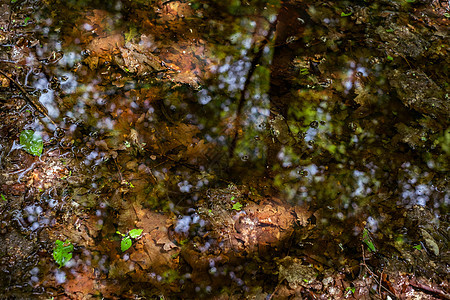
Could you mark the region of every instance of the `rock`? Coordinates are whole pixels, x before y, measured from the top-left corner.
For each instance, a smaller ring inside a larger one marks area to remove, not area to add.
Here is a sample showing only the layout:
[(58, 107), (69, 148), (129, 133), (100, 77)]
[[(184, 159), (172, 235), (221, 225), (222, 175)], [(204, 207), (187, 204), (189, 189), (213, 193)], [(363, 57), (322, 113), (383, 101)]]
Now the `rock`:
[(419, 112), (448, 123), (450, 115), (450, 106), (449, 99), (444, 98), (444, 93), (440, 87), (422, 71), (418, 70), (394, 70), (389, 78), (391, 86), (394, 87), (401, 101), (407, 106), (414, 109)]

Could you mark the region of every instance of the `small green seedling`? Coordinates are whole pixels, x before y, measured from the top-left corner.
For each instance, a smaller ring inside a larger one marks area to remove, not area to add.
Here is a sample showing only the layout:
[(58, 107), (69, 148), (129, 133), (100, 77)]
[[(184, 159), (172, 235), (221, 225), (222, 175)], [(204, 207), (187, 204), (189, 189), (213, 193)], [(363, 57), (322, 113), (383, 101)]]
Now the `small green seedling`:
[(369, 235), (369, 231), (365, 228), (363, 232), (363, 235), (362, 240), (367, 246), (370, 252), (376, 252), (376, 249), (372, 241), (370, 236)]
[(412, 247), (418, 250), (422, 250), (422, 246), (419, 244), (415, 246)]
[(346, 13), (342, 12), (341, 15), (341, 17), (346, 17), (352, 15), (352, 12)]
[(0, 194), (1, 198), (3, 201), (7, 201), (6, 197), (2, 194)]
[(143, 230), (144, 229), (133, 229), (129, 231), (128, 234), (123, 234), (118, 231), (116, 231), (116, 233), (122, 236), (121, 245), (121, 251), (123, 252), (129, 249), (132, 245), (132, 240), (130, 239), (134, 239), (138, 237), (142, 234)]
[(20, 143), (25, 151), (31, 154), (36, 156), (40, 156), (42, 154), (43, 148), (43, 141), (41, 136), (37, 133), (32, 130), (25, 130), (21, 132), (19, 140), (20, 140)]
[(235, 210), (240, 211), (243, 206), (241, 203), (237, 202), (234, 204), (233, 203), (232, 209)]
[(126, 183), (130, 188), (134, 188), (135, 186), (130, 182), (126, 182)]
[(59, 264), (59, 268), (63, 267), (72, 257), (72, 252), (74, 248), (74, 247), (68, 239), (64, 242), (60, 240), (56, 240), (55, 243), (56, 245), (53, 250), (53, 257), (58, 264)]
[(356, 289), (355, 287), (347, 287), (346, 290), (347, 292), (351, 292), (353, 295), (355, 293)]

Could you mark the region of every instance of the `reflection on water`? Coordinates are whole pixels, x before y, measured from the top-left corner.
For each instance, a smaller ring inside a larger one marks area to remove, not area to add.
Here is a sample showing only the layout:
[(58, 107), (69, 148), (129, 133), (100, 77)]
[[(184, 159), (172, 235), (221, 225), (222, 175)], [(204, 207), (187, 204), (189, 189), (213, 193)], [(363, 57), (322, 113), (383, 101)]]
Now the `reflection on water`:
[[(105, 295), (115, 299), (120, 296), (193, 295), (206, 298), (216, 293), (269, 296), (287, 282), (290, 290), (319, 289), (315, 284), (328, 285), (325, 273), (342, 272), (356, 280), (362, 244), (388, 255), (393, 248), (411, 264), (405, 245), (421, 244), (430, 253), (448, 250), (436, 219), (443, 219), (449, 202), (448, 182), (448, 113), (435, 109), (448, 107), (448, 87), (445, 77), (421, 60), (444, 60), (445, 52), (423, 52), (420, 42), (412, 45), (417, 50), (408, 54), (386, 41), (395, 26), (389, 27), (379, 16), (402, 11), (380, 0), (379, 6), (351, 4), (352, 15), (340, 14), (349, 5), (325, 3), (293, 4), (255, 2), (251, 4), (190, 1), (126, 1), (99, 5), (45, 0), (41, 9), (32, 9), (30, 0), (21, 5), (6, 5), (18, 20), (26, 12), (34, 22), (16, 28), (23, 40), (10, 35), (2, 51), (2, 67), (19, 82), (48, 110), (48, 115), (64, 132), (64, 136), (53, 135), (51, 122), (24, 111), (33, 107), (24, 100), (0, 109), (4, 123), (0, 128), (1, 193), (8, 198), (1, 205), (3, 235), (8, 242), (20, 246), (28, 243), (30, 248), (17, 253), (1, 249), (0, 257), (14, 261), (6, 273), (17, 275), (27, 269), (23, 279), (15, 279), (15, 286), (27, 285), (26, 291), (50, 296), (63, 289), (67, 295)], [(45, 145), (42, 157), (27, 155), (16, 142), (21, 130), (33, 128), (43, 136)], [(73, 258), (60, 270), (51, 258), (55, 239), (70, 240), (75, 246)], [(429, 209), (432, 216), (418, 233), (405, 211), (418, 211), (417, 205)], [(122, 254), (118, 232), (128, 232), (136, 227), (144, 230), (142, 237), (130, 237), (133, 246)], [(423, 71), (423, 89), (411, 95), (408, 78), (411, 67)], [(414, 37), (404, 30), (395, 38), (407, 45)], [(290, 276), (285, 261), (292, 261), (298, 276)], [(428, 47), (435, 50), (442, 41), (438, 34)], [(8, 103), (8, 85), (2, 85)]]

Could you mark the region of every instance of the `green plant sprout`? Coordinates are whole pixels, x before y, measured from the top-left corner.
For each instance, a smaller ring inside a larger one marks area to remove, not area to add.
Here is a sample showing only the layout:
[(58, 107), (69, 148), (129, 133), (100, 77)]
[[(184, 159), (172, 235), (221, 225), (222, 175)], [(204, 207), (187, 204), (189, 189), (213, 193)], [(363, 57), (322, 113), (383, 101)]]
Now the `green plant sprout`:
[(0, 194), (1, 198), (3, 201), (7, 201), (6, 197), (2, 194)]
[(53, 257), (55, 261), (59, 264), (59, 268), (63, 267), (72, 257), (72, 252), (74, 248), (74, 247), (68, 239), (64, 242), (60, 240), (56, 240), (55, 243), (56, 245), (53, 250)]
[(61, 178), (62, 180), (66, 179), (71, 176), (72, 172), (73, 171), (69, 170), (69, 174), (67, 175), (62, 176)]
[(363, 235), (362, 240), (367, 246), (370, 252), (376, 252), (376, 249), (369, 235), (369, 231), (365, 228), (363, 232)]
[(143, 230), (144, 229), (133, 229), (129, 231), (128, 234), (123, 234), (118, 231), (116, 231), (116, 233), (122, 236), (121, 245), (121, 251), (124, 252), (129, 249), (132, 245), (132, 240), (130, 239), (134, 239), (138, 237), (142, 234)]
[(344, 290), (346, 290), (346, 292), (351, 292), (353, 295), (355, 293), (356, 289), (355, 287), (348, 287)]
[(240, 211), (243, 206), (241, 203), (237, 202), (234, 204), (233, 203), (232, 209), (235, 210)]
[(32, 130), (25, 130), (21, 132), (19, 140), (24, 150), (29, 153), (36, 156), (40, 156), (42, 154), (43, 148), (43, 141), (41, 136), (37, 133)]

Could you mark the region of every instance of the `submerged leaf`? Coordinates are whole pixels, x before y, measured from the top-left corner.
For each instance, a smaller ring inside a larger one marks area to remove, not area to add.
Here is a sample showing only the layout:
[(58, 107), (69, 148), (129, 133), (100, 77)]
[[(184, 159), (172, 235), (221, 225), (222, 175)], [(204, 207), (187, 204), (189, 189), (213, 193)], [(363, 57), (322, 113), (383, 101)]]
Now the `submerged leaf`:
[(43, 141), (41, 136), (32, 130), (25, 130), (21, 132), (20, 137), (20, 143), (25, 151), (33, 155), (39, 156), (42, 154), (43, 148)]
[(140, 236), (142, 234), (143, 230), (144, 229), (132, 229), (134, 230), (130, 230), (129, 235), (132, 238), (136, 238)]
[(363, 233), (363, 237), (362, 241), (367, 245), (368, 249), (372, 252), (376, 252), (376, 249), (369, 235), (369, 231), (366, 229), (364, 229)]
[(60, 268), (66, 264), (72, 257), (72, 253), (74, 246), (70, 243), (69, 239), (64, 242), (60, 240), (56, 240), (55, 242), (56, 246), (53, 250), (53, 257), (58, 264), (59, 264), (59, 268)]
[(123, 238), (121, 242), (121, 251), (123, 252), (127, 250), (131, 247), (132, 243), (131, 238), (128, 236), (127, 236)]
[(237, 202), (238, 203), (233, 204), (232, 209), (235, 210), (240, 211), (243, 205), (241, 203)]

